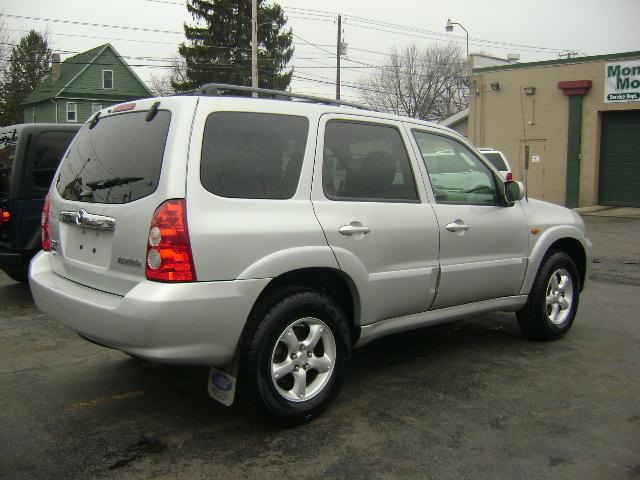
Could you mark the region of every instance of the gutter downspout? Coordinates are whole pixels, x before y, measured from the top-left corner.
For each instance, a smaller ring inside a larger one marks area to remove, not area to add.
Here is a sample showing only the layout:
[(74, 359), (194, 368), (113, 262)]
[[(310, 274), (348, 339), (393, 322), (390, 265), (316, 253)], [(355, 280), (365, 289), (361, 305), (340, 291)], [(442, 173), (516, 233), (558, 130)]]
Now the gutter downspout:
[(54, 100), (54, 98), (50, 98), (50, 100), (55, 106), (55, 122), (57, 125), (58, 121), (58, 105), (57, 101)]

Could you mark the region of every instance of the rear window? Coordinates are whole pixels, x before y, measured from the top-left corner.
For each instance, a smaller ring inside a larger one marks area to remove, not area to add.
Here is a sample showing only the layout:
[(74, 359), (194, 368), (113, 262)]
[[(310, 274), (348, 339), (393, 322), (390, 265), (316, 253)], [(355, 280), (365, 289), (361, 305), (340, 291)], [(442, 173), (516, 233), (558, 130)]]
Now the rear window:
[(8, 193), (15, 156), (16, 147), (18, 139), (17, 133), (13, 131), (9, 132), (4, 132), (0, 133), (0, 193)]
[(205, 126), (200, 172), (202, 185), (209, 191), (222, 197), (265, 199), (290, 199), (295, 193), (298, 183), (305, 150), (309, 123), (307, 117), (244, 112), (216, 112), (208, 116)]
[(171, 116), (170, 111), (160, 110), (150, 122), (146, 121), (147, 111), (134, 112), (108, 116), (100, 119), (92, 130), (88, 124), (82, 128), (73, 142), (63, 162), (56, 184), (57, 190), (64, 199), (94, 203), (127, 203), (147, 196), (154, 192), (158, 185)]
[(34, 185), (43, 188), (49, 188), (53, 177), (63, 154), (76, 133), (72, 131), (56, 132), (42, 132), (37, 138), (34, 148), (34, 159), (32, 169), (32, 180)]
[(491, 152), (482, 152), (483, 156), (488, 159), (495, 168), (500, 171), (507, 171), (508, 169), (504, 161), (499, 153)]

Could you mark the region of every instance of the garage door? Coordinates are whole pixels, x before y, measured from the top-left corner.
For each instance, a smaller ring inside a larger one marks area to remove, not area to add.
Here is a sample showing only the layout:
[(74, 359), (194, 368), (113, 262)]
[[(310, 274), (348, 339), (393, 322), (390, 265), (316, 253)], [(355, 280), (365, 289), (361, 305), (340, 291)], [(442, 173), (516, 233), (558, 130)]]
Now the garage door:
[(602, 122), (601, 153), (599, 175), (599, 204), (621, 206), (640, 207), (640, 110), (612, 112), (603, 113)]

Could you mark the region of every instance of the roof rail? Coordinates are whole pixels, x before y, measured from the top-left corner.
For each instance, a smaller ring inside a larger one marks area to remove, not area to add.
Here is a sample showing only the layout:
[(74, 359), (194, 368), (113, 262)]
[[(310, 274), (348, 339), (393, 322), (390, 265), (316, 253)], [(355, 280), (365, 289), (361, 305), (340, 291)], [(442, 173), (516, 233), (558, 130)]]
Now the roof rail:
[(271, 96), (278, 99), (302, 100), (304, 101), (332, 105), (346, 106), (359, 109), (368, 110), (374, 109), (355, 103), (336, 100), (320, 97), (276, 90), (224, 84), (210, 83), (202, 86), (196, 90), (192, 90), (188, 92), (183, 92), (182, 95), (211, 96), (224, 95), (228, 92), (241, 92), (262, 94)]

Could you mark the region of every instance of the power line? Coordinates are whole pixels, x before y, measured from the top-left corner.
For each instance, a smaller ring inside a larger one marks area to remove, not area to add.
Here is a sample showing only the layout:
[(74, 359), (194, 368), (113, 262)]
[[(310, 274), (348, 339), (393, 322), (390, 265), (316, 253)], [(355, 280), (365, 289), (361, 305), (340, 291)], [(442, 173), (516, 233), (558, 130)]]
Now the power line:
[(0, 17), (4, 17), (25, 20), (43, 21), (47, 22), (67, 24), (81, 26), (89, 26), (93, 27), (129, 30), (152, 33), (178, 34), (182, 35), (185, 32), (179, 31), (165, 30), (140, 27), (125, 26), (106, 24), (100, 24), (96, 23), (79, 21), (41, 17), (35, 17), (29, 16), (0, 13)]
[[(452, 37), (461, 41), (465, 41), (465, 37), (452, 35), (445, 33), (428, 30), (416, 27), (411, 27), (404, 25), (397, 24), (355, 16), (347, 17), (353, 19), (357, 22), (376, 25), (394, 29), (409, 30), (419, 33), (441, 37), (446, 40)], [(556, 52), (562, 49), (519, 44), (507, 42), (485, 39), (474, 37), (470, 37), (470, 41), (476, 44), (483, 43), (508, 46), (528, 49), (545, 50)]]
[[(452, 43), (464, 43), (465, 37), (452, 35), (446, 33), (428, 30), (422, 28), (393, 23), (370, 18), (352, 15), (345, 15), (345, 24), (352, 25), (361, 28), (377, 31), (420, 38), (424, 38)], [(471, 37), (470, 41), (475, 44), (481, 44), (491, 46), (501, 49), (519, 48), (528, 51), (545, 51), (557, 53), (566, 49), (535, 46)], [(338, 14), (338, 12), (310, 9), (299, 7), (294, 7), (281, 4), (285, 11), (293, 11), (293, 18), (302, 18), (294, 15), (306, 14), (308, 20), (325, 21), (334, 21)], [(185, 4), (166, 0), (144, 0), (149, 2), (183, 6)], [(370, 25), (376, 26), (385, 28), (375, 28)], [(407, 31), (415, 32), (413, 34), (406, 33)]]
[[(461, 36), (453, 40), (441, 33), (370, 19), (363, 17), (351, 16), (346, 20), (349, 25), (359, 28), (418, 38), (424, 38), (452, 43), (462, 43)], [(181, 35), (185, 32), (150, 28), (105, 24), (71, 20), (0, 13), (0, 16), (24, 20), (30, 20), (75, 25), (136, 31), (141, 32), (173, 34)], [(560, 50), (544, 47), (540, 47), (472, 38), (473, 43), (482, 43), (502, 49), (518, 48), (536, 52), (545, 51), (556, 52)], [(331, 52), (302, 39), (306, 43), (319, 49), (325, 53), (332, 54)], [(173, 2), (158, 0), (145, 0), (157, 3), (178, 4)], [(383, 26), (387, 28), (380, 28), (370, 25)], [(380, 52), (369, 51), (372, 53), (383, 54)], [(396, 31), (392, 29), (401, 29), (404, 31)], [(295, 38), (302, 38), (294, 34)], [(349, 18), (354, 19), (349, 23)], [(407, 33), (412, 31), (416, 33)]]
[[(373, 25), (403, 32), (410, 31), (420, 34), (427, 38), (450, 42), (462, 42), (466, 39), (461, 36), (450, 35), (446, 33), (428, 30), (422, 28), (393, 23), (369, 18), (352, 15), (345, 15), (345, 24), (362, 24), (357, 26), (361, 28), (366, 28), (375, 29), (365, 25)], [(544, 47), (528, 45), (471, 37), (470, 40), (476, 44), (486, 44), (497, 45), (527, 49), (543, 50), (555, 52), (562, 50), (557, 48)], [(285, 7), (290, 10), (292, 9), (301, 12), (307, 11), (310, 12), (322, 12), (322, 14), (335, 16), (339, 14), (335, 12), (320, 11), (307, 9), (296, 7)], [(387, 33), (399, 33), (390, 31)]]

